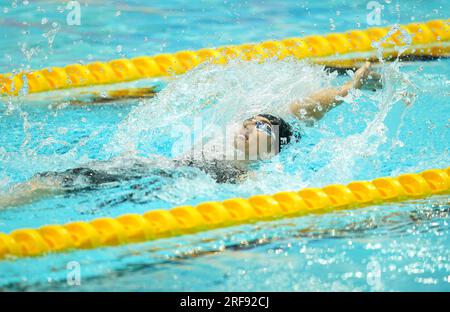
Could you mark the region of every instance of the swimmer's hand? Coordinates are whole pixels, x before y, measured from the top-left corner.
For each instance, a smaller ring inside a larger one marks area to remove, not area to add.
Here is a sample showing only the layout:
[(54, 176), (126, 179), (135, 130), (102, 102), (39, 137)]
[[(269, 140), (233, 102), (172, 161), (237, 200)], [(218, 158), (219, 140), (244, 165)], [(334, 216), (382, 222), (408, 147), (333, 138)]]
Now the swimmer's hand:
[(353, 88), (360, 89), (365, 82), (366, 80), (367, 82), (370, 71), (371, 64), (370, 62), (366, 62), (365, 64), (356, 71), (353, 77)]
[(353, 78), (353, 87), (359, 89), (374, 90), (382, 88), (381, 75), (378, 73), (370, 70), (371, 64), (370, 62), (366, 62), (363, 66), (356, 71)]

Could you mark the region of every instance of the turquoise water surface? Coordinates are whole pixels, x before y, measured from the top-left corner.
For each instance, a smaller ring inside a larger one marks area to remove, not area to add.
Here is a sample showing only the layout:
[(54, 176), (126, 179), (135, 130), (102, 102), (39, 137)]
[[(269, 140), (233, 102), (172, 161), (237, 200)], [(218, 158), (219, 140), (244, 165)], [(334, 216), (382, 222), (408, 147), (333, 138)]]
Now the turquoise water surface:
[[(264, 291), (450, 291), (449, 208), (448, 195), (323, 215), (246, 225), (139, 244), (4, 261), (0, 261), (0, 290), (53, 290)], [(8, 233), (16, 229), (91, 219), (229, 198), (348, 182), (448, 166), (450, 59), (424, 62), (397, 62), (374, 66), (383, 76), (385, 88), (381, 90), (352, 92), (345, 102), (312, 127), (292, 121), (303, 135), (301, 142), (292, 144), (278, 156), (256, 168), (254, 177), (238, 184), (218, 184), (211, 177), (196, 169), (179, 168), (172, 174), (162, 176), (158, 174), (96, 189), (53, 196), (28, 204), (0, 210), (0, 231)], [(152, 158), (158, 165), (160, 157), (171, 158), (178, 138), (172, 130), (182, 125), (192, 128), (199, 117), (206, 128), (237, 123), (249, 114), (270, 110), (282, 114), (287, 101), (321, 87), (343, 83), (349, 77), (326, 73), (321, 67), (289, 59), (283, 61), (269, 60), (261, 64), (234, 62), (226, 66), (204, 65), (177, 79), (148, 81), (160, 91), (156, 97), (145, 101), (131, 100), (95, 105), (72, 105), (74, 93), (63, 99), (30, 97), (0, 98), (0, 190), (5, 191), (43, 171), (61, 171), (94, 161), (114, 159), (124, 167), (131, 157)], [(65, 4), (59, 1), (0, 1), (0, 73), (171, 52), (182, 50), (258, 41), (368, 27), (366, 1), (109, 1), (81, 1), (81, 17), (79, 26), (67, 26)], [(449, 9), (447, 1), (393, 1), (382, 1), (382, 26), (444, 18)], [(68, 264), (74, 261), (81, 266), (81, 286), (67, 284)], [(203, 104), (212, 97), (212, 104), (209, 108)]]

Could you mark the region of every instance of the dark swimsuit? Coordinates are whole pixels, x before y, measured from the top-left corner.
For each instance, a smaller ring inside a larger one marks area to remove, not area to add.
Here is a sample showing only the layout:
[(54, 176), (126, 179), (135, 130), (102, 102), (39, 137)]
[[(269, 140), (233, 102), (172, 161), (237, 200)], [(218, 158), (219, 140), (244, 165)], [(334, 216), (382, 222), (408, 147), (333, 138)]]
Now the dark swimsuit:
[(202, 160), (186, 159), (188, 160), (176, 161), (183, 166), (187, 166), (200, 169), (200, 170), (209, 175), (218, 183), (237, 183), (246, 175), (248, 171), (244, 168), (238, 167), (231, 162), (231, 161), (215, 159), (209, 160)]
[(85, 167), (81, 167), (70, 169), (60, 172), (50, 171), (37, 174), (38, 178), (48, 178), (55, 179), (65, 190), (69, 191), (95, 189), (103, 185), (139, 179), (151, 176), (158, 176), (162, 178), (173, 177), (180, 175), (185, 176), (195, 174), (192, 170), (186, 171), (180, 169), (196, 168), (209, 175), (218, 183), (237, 183), (248, 171), (238, 167), (229, 161), (221, 160), (207, 160), (207, 161), (191, 159), (185, 159), (183, 160), (172, 160), (173, 167), (165, 168), (156, 168), (142, 162), (133, 161), (132, 163), (125, 167), (108, 170)]

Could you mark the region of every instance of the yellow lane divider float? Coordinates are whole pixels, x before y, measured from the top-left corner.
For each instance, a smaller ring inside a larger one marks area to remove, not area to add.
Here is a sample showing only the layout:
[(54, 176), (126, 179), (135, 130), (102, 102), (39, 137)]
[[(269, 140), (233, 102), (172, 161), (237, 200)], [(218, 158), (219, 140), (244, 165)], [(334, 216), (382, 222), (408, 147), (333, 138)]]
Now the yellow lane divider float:
[(205, 202), (194, 206), (183, 206), (165, 210), (153, 210), (142, 214), (128, 214), (113, 218), (101, 218), (86, 222), (74, 222), (63, 225), (49, 225), (36, 229), (19, 229), (8, 234), (0, 233), (0, 258), (10, 258), (43, 255), (48, 253), (65, 251), (73, 249), (86, 249), (152, 240), (231, 226), (240, 224), (294, 217), (310, 214), (318, 214), (396, 201), (400, 201), (447, 193), (450, 189), (450, 167), (446, 169), (431, 169), (418, 174), (404, 174), (397, 177), (378, 178), (372, 181), (360, 181), (342, 185), (337, 184), (319, 188), (308, 188), (295, 192), (282, 192), (271, 195), (256, 195), (247, 199), (239, 198), (228, 199), (222, 202)]
[(183, 51), (172, 54), (164, 54), (153, 56), (143, 56), (130, 59), (120, 59), (107, 62), (94, 62), (86, 65), (76, 64), (69, 65), (63, 68), (55, 67), (27, 72), (21, 72), (14, 74), (0, 74), (0, 95), (18, 95), (23, 88), (28, 93), (35, 93), (70, 88), (126, 82), (140, 79), (174, 75), (183, 73), (206, 61), (223, 64), (230, 59), (237, 58), (248, 60), (262, 60), (275, 57), (281, 59), (290, 56), (300, 59), (309, 59), (313, 62), (336, 67), (346, 67), (350, 64), (354, 64), (354, 60), (342, 60), (342, 56), (358, 53), (377, 52), (372, 43), (385, 39), (382, 44), (384, 51), (383, 56), (395, 56), (399, 53), (393, 47), (405, 45), (405, 40), (402, 35), (402, 31), (408, 33), (412, 39), (411, 46), (405, 51), (403, 55), (430, 56), (447, 56), (450, 49), (450, 29), (449, 20), (434, 20), (423, 23), (416, 23), (400, 26), (400, 30), (390, 33), (391, 27), (377, 27), (364, 30), (354, 30), (343, 33), (336, 33), (325, 35), (309, 36), (302, 38), (291, 38), (275, 41), (267, 41), (255, 44), (247, 44), (203, 49), (196, 51)]

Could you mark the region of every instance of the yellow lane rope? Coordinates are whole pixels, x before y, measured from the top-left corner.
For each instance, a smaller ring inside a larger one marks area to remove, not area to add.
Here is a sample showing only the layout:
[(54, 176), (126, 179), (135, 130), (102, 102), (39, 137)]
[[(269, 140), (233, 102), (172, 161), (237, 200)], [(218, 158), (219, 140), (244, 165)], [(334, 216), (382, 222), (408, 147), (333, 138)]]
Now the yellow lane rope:
[(378, 178), (372, 181), (357, 181), (346, 185), (335, 184), (320, 188), (308, 188), (295, 192), (282, 192), (271, 195), (256, 195), (247, 199), (234, 198), (219, 202), (204, 202), (194, 206), (181, 206), (166, 210), (152, 210), (143, 214), (128, 214), (113, 218), (101, 218), (86, 222), (81, 221), (60, 225), (47, 225), (37, 229), (19, 229), (8, 234), (0, 233), (0, 259), (33, 256), (76, 249), (86, 249), (152, 240), (231, 226), (240, 224), (286, 218), (297, 217), (308, 214), (320, 214), (329, 212), (397, 201), (401, 201), (446, 193), (450, 190), (450, 167), (446, 169), (432, 169), (416, 174), (404, 174), (397, 177), (388, 177)]
[[(247, 60), (262, 60), (275, 57), (281, 59), (290, 56), (300, 59), (307, 58), (314, 62), (330, 66), (340, 67), (352, 64), (351, 60), (344, 60), (336, 58), (355, 53), (364, 53), (376, 51), (372, 44), (387, 36), (388, 38), (383, 42), (384, 56), (394, 56), (399, 53), (393, 47), (405, 45), (400, 29), (388, 36), (391, 27), (376, 27), (363, 30), (352, 30), (345, 33), (334, 33), (326, 35), (318, 35), (301, 38), (291, 38), (275, 41), (267, 41), (255, 44), (246, 44), (213, 48), (207, 48), (196, 51), (183, 51), (172, 54), (164, 54), (153, 56), (143, 56), (130, 59), (119, 59), (106, 62), (95, 62), (84, 65), (78, 64), (73, 64), (62, 67), (54, 67), (27, 72), (0, 74), (0, 95), (16, 95), (26, 93), (35, 93), (63, 89), (123, 82), (180, 74), (185, 72), (206, 61), (222, 64), (233, 58), (241, 58)], [(411, 46), (405, 51), (403, 55), (434, 56), (447, 56), (450, 49), (450, 29), (449, 20), (434, 20), (421, 23), (413, 23), (399, 27), (410, 34), (412, 38)]]

